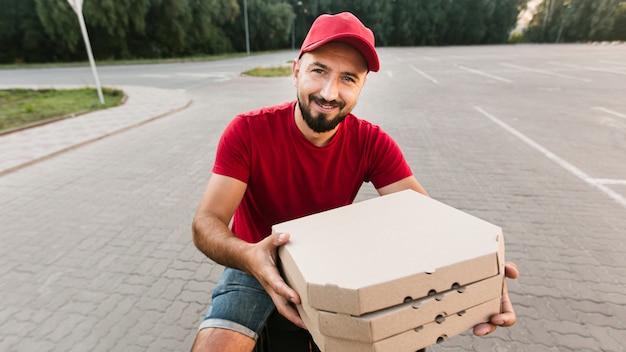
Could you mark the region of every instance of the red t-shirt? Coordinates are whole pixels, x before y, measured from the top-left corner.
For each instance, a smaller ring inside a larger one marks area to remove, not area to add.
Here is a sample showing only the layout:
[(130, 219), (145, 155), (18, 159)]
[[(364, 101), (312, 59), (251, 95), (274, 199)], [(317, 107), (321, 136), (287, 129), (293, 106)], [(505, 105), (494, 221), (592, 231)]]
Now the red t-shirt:
[(252, 243), (258, 242), (269, 235), (274, 224), (353, 203), (363, 182), (372, 182), (377, 189), (413, 175), (397, 144), (379, 127), (349, 114), (340, 125), (336, 134), (326, 146), (318, 147), (310, 143), (297, 128), (294, 118), (295, 101), (236, 116), (227, 127), (220, 140), (213, 169), (214, 173), (235, 178), (247, 184), (246, 192), (234, 215), (232, 230), (239, 238)]

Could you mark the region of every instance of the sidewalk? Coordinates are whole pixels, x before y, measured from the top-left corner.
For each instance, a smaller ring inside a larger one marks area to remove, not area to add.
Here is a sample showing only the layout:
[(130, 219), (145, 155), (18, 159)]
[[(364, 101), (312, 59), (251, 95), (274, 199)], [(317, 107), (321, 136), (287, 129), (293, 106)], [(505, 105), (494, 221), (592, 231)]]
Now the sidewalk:
[(181, 90), (172, 90), (146, 87), (130, 86), (113, 87), (123, 90), (128, 98), (123, 105), (117, 107), (90, 113), (44, 125), (0, 136), (0, 176), (38, 161), (71, 149), (128, 129), (186, 108), (190, 105), (191, 99)]

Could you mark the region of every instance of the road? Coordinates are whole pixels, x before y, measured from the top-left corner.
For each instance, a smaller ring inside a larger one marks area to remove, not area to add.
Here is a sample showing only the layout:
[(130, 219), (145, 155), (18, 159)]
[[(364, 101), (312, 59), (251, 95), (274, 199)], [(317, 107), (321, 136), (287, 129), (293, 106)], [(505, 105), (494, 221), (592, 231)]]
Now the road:
[[(238, 77), (244, 71), (259, 66), (273, 66), (290, 65), (289, 61), (297, 56), (297, 52), (283, 52), (275, 54), (253, 55), (234, 59), (217, 61), (180, 63), (101, 66), (96, 62), (96, 67), (102, 86), (136, 85), (160, 88), (192, 90), (213, 83), (218, 83)], [(4, 85), (19, 84), (27, 84), (39, 86), (60, 85), (95, 85), (95, 80), (89, 66), (78, 67), (27, 69), (0, 70), (0, 84)]]
[[(354, 113), (380, 125), (399, 143), (418, 179), (434, 198), (503, 227), (508, 260), (518, 263), (522, 276), (508, 284), (518, 317), (517, 325), (480, 339), (464, 333), (430, 349), (434, 351), (625, 351), (626, 341), (626, 200), (626, 45), (589, 45), (583, 44), (423, 48), (380, 48), (382, 71), (371, 74)], [(228, 121), (239, 112), (295, 98), (291, 78), (243, 78), (238, 72), (255, 66), (284, 64), (294, 55), (293, 51), (210, 63), (100, 67), (102, 85), (137, 85), (186, 90), (194, 102), (185, 110), (50, 158), (0, 177), (0, 293), (0, 351), (105, 351), (188, 350), (221, 268), (200, 255), (191, 242), (190, 223), (210, 173), (217, 140)], [(91, 84), (89, 68), (66, 69), (0, 70), (0, 84), (49, 85)], [(357, 200), (376, 195), (371, 186), (365, 185)]]

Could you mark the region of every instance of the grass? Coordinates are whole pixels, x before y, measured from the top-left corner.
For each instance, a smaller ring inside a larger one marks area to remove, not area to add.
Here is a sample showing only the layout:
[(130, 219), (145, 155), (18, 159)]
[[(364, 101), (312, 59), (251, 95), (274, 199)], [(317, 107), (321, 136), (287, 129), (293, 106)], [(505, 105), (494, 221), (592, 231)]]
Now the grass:
[[(0, 133), (7, 132), (57, 120), (67, 116), (103, 109), (119, 105), (125, 99), (122, 91), (105, 88), (103, 90), (105, 105), (100, 104), (95, 88), (83, 88), (81, 89), (66, 89), (60, 90), (52, 89), (40, 90), (16, 89), (0, 90)], [(99, 64), (107, 65), (163, 63), (174, 62), (197, 62), (218, 60), (245, 56), (245, 54), (235, 53), (231, 54), (199, 57), (147, 60), (123, 60), (99, 61)], [(241, 74), (258, 77), (286, 77), (291, 75), (292, 71), (291, 65), (293, 61), (289, 61), (288, 65), (273, 67), (258, 67), (244, 72)], [(53, 67), (87, 65), (84, 63), (26, 64), (0, 65), (2, 69), (20, 68)]]
[(279, 66), (277, 67), (257, 67), (247, 71), (244, 71), (243, 74), (246, 75), (258, 77), (283, 77), (290, 76), (292, 72), (292, 66)]
[(105, 104), (101, 105), (95, 88), (81, 88), (79, 89), (45, 89), (41, 90), (17, 89), (0, 90), (0, 131), (9, 131), (56, 120), (65, 116), (109, 108), (123, 103), (124, 95), (123, 91), (107, 88), (102, 88)]

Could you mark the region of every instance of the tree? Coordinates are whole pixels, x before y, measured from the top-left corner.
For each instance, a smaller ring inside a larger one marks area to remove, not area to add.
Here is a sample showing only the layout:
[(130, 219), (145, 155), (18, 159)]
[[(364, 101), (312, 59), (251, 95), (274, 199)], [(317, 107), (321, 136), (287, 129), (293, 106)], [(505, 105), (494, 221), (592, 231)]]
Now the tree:
[(608, 0), (604, 1), (591, 1), (592, 13), (590, 20), (589, 39), (594, 40), (606, 40), (609, 36), (613, 28), (615, 17), (614, 18), (615, 13), (622, 1), (620, 0)]
[[(98, 1), (83, 1), (83, 12), (86, 24), (91, 40), (94, 56), (98, 58), (124, 58), (133, 57), (129, 43), (129, 37), (144, 33), (146, 25), (145, 18), (153, 0), (118, 1), (108, 0), (100, 0)], [(53, 42), (55, 47), (59, 49), (56, 55), (60, 60), (75, 60), (84, 58), (85, 49), (77, 18), (66, 0), (36, 0), (36, 13), (45, 31)]]
[(619, 40), (626, 41), (626, 3), (621, 3), (617, 8), (613, 16), (614, 21), (613, 23), (613, 27), (608, 34), (607, 39), (615, 41)]
[(281, 0), (248, 0), (248, 14), (250, 29), (250, 44), (251, 50), (260, 50), (277, 49), (285, 46), (289, 41), (291, 32), (292, 24), (295, 18), (292, 7), (288, 2)]
[[(300, 45), (314, 20), (322, 13), (352, 12), (374, 31), (377, 46), (398, 45), (440, 45), (502, 43), (506, 41), (525, 0), (258, 0), (247, 0), (251, 49), (255, 51), (281, 49)], [(244, 16), (242, 12), (243, 0), (85, 0), (83, 12), (96, 59), (155, 58), (220, 53), (245, 50)], [(0, 51), (0, 61), (64, 61), (85, 59), (85, 48), (76, 17), (66, 0), (0, 0), (0, 44), (4, 49)], [(528, 34), (539, 33), (551, 41), (563, 39), (567, 41), (618, 35), (614, 30), (620, 22), (615, 6), (620, 0), (544, 0)]]
[(71, 8), (68, 2), (63, 0), (35, 0), (35, 8), (37, 16), (45, 32), (55, 47), (51, 56), (53, 61), (64, 61), (77, 59), (78, 57), (84, 58), (85, 49), (77, 17)]
[(181, 56), (187, 54), (186, 48), (188, 44), (188, 38), (186, 32), (191, 26), (193, 18), (188, 0), (153, 0), (153, 4), (147, 14), (146, 23), (146, 37), (151, 44), (145, 52), (151, 57), (168, 57)]
[(442, 39), (442, 34), (446, 32), (448, 25), (447, 18), (448, 4), (444, 1), (414, 0), (396, 0), (395, 3), (392, 16), (395, 24), (391, 40), (394, 45), (410, 46), (417, 45), (437, 45), (441, 43)]
[(146, 16), (152, 5), (152, 0), (138, 0), (128, 1), (102, 0), (94, 1), (84, 1), (83, 9), (84, 17), (90, 33), (90, 37), (94, 39), (92, 43), (93, 50), (96, 56), (104, 58), (131, 58), (135, 57), (132, 52), (133, 46), (129, 46), (129, 37), (136, 35), (144, 35), (146, 27)]
[(234, 23), (237, 17), (241, 12), (236, 0), (190, 0), (192, 19), (191, 25), (188, 31), (189, 39), (189, 49), (192, 54), (213, 54), (229, 52), (233, 50), (232, 44), (222, 28), (224, 25)]
[(545, 0), (540, 6), (524, 35), (530, 42), (571, 42), (595, 40), (605, 40), (610, 37), (615, 21), (617, 10), (620, 6), (620, 0)]
[(46, 51), (54, 51), (54, 49), (50, 44), (50, 39), (47, 35), (36, 13), (34, 0), (0, 0), (0, 7), (2, 10), (0, 13), (0, 48), (0, 62), (10, 63), (11, 62), (19, 63), (24, 62), (41, 62), (47, 59)]
[[(248, 17), (250, 48), (252, 51), (271, 50), (290, 47), (293, 22), (295, 18), (294, 10), (293, 6), (287, 0), (247, 0)], [(235, 22), (224, 26), (225, 32), (233, 44), (236, 51), (246, 51), (244, 24), (244, 17), (241, 13)], [(239, 7), (243, 9), (243, 0), (239, 0)]]
[(505, 43), (508, 41), (511, 31), (515, 28), (519, 14), (525, 8), (527, 3), (526, 0), (503, 0), (495, 2), (495, 8), (487, 22), (487, 31), (482, 43), (485, 44)]

